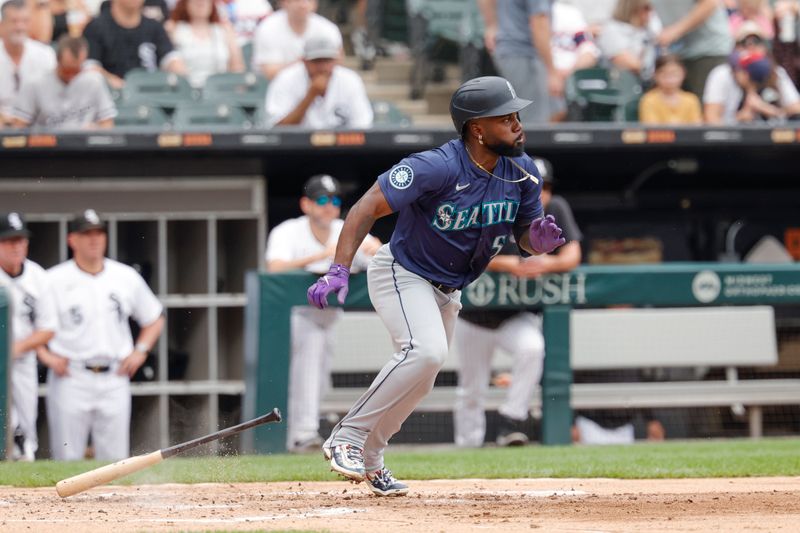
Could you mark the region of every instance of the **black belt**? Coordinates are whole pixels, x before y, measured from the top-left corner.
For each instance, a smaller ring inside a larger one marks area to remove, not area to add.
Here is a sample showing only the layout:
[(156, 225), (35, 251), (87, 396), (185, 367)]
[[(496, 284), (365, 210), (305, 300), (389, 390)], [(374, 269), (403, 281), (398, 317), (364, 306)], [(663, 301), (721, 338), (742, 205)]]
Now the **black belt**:
[(449, 294), (458, 290), (460, 290), (459, 289), (443, 285), (443, 284), (436, 282), (432, 280), (425, 280), (427, 281), (435, 288), (445, 294)]
[(85, 369), (94, 373), (104, 373), (109, 371), (111, 367), (108, 365), (92, 365), (86, 364)]

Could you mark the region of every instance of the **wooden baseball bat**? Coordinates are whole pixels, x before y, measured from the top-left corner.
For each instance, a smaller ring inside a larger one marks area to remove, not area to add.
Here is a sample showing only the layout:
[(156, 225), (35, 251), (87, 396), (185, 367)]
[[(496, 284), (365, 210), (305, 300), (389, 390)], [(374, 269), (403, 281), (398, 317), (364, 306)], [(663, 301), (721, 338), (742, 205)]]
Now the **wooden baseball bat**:
[(56, 485), (57, 494), (64, 498), (103, 484), (108, 483), (121, 477), (154, 465), (166, 459), (190, 449), (209, 442), (239, 433), (245, 430), (262, 424), (281, 421), (281, 415), (278, 408), (274, 408), (271, 412), (251, 420), (211, 434), (166, 448), (142, 455), (132, 457), (59, 481)]

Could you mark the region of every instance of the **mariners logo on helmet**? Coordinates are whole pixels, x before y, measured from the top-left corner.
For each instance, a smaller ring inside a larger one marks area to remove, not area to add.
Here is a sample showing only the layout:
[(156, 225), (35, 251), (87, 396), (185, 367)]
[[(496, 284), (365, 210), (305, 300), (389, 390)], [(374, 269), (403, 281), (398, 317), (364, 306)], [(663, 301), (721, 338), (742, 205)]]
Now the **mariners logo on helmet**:
[(393, 187), (400, 190), (408, 188), (412, 183), (414, 175), (412, 168), (407, 165), (399, 165), (392, 169), (389, 175), (389, 180)]

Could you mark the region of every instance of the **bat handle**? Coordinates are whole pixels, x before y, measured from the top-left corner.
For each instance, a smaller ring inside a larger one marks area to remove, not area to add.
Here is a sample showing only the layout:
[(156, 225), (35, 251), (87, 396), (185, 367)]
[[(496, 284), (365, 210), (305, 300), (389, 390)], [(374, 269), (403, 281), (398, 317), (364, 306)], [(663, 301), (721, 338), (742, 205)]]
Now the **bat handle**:
[(60, 481), (56, 484), (56, 492), (63, 498), (79, 493), (93, 487), (101, 485), (158, 463), (164, 460), (160, 450), (148, 454), (131, 457)]

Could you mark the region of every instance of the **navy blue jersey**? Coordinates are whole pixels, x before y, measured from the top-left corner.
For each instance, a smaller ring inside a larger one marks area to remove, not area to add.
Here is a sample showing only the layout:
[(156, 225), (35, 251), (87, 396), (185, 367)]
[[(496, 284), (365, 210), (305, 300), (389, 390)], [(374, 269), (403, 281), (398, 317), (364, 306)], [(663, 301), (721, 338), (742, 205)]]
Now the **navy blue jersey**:
[[(378, 183), (390, 206), (399, 216), (390, 244), (393, 255), (403, 267), (429, 280), (459, 289), (469, 284), (483, 272), (492, 257), (502, 249), (515, 225), (525, 225), (542, 216), (543, 210), (540, 202), (541, 178), (532, 160), (526, 155), (514, 158), (515, 162), (538, 180), (538, 185), (528, 178), (513, 184), (490, 176), (471, 162), (462, 141), (458, 138), (438, 148), (411, 155), (378, 177)], [(506, 157), (501, 157), (492, 173), (506, 180), (517, 181), (525, 174)]]

